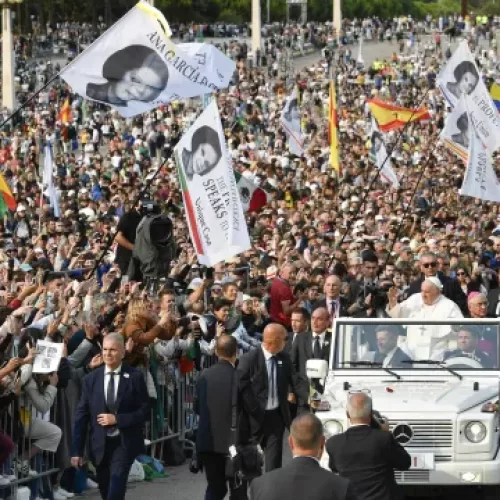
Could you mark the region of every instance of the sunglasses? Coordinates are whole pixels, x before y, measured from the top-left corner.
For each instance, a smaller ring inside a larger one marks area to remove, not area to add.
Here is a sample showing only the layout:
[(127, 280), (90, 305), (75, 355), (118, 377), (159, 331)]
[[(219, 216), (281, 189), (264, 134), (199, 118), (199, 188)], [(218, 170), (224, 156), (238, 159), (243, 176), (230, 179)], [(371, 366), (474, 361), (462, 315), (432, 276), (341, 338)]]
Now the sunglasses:
[(461, 276), (466, 275), (466, 273), (462, 271), (456, 273), (458, 274), (456, 275)]
[(438, 266), (436, 262), (432, 262), (430, 263), (424, 263), (421, 265), (425, 268), (430, 268)]

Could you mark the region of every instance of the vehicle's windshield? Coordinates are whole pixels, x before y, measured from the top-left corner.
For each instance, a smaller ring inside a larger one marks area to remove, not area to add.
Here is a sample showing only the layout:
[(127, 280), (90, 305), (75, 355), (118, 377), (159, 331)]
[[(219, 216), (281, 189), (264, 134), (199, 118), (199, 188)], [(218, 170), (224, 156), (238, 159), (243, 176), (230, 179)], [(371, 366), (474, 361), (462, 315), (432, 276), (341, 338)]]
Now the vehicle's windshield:
[(477, 323), (449, 321), (445, 324), (428, 324), (416, 321), (408, 322), (380, 319), (356, 323), (356, 320), (339, 321), (336, 326), (336, 338), (333, 367), (337, 369), (379, 368), (402, 370), (425, 368), (441, 365), (453, 369), (470, 369), (481, 370), (498, 368), (499, 360), (498, 352), (499, 344), (499, 324), (493, 320)]

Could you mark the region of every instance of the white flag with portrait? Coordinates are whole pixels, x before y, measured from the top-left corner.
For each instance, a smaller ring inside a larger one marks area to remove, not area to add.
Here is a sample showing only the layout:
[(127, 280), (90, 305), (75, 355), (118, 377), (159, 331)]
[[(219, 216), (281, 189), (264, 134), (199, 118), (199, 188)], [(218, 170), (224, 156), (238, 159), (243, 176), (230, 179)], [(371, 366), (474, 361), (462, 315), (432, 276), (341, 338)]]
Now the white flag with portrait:
[(490, 152), (496, 151), (500, 146), (498, 138), (500, 134), (500, 116), (484, 82), (466, 41), (462, 41), (445, 66), (440, 72), (437, 78), (437, 82), (442, 92), (448, 101), (451, 107), (456, 107), (462, 95), (466, 99), (469, 111), (468, 115), (481, 139)]
[(200, 264), (210, 266), (246, 251), (251, 247), (250, 240), (234, 172), (230, 163), (219, 113), (216, 102), (212, 101), (180, 140), (174, 149), (190, 235)]
[(370, 135), (370, 140), (371, 146), (370, 151), (370, 155), (380, 173), (380, 176), (383, 181), (390, 184), (397, 190), (400, 186), (399, 180), (394, 170), (384, 142), (383, 137), (378, 127), (376, 120), (372, 117)]
[[(217, 81), (220, 89), (228, 87), (236, 67), (236, 63), (229, 59), (232, 68), (232, 72), (228, 72), (228, 58), (225, 54), (212, 44), (206, 43), (192, 42), (194, 43), (185, 43), (177, 44), (177, 47), (191, 58), (196, 60), (200, 66), (204, 67), (206, 72), (204, 75), (212, 81)], [(226, 68), (222, 73), (220, 68)]]
[(302, 135), (301, 126), (301, 121), (300, 108), (298, 100), (298, 93), (296, 87), (287, 99), (282, 111), (281, 118), (281, 124), (287, 136), (289, 151), (296, 156), (301, 156), (303, 153), (304, 140)]
[(447, 149), (456, 155), (467, 163), (468, 159), (468, 153), (470, 136), (469, 125), (469, 118), (464, 97), (462, 96), (446, 119), (445, 124), (440, 136), (441, 140)]
[(462, 186), (459, 193), (463, 196), (468, 196), (480, 199), (486, 201), (500, 202), (500, 185), (492, 165), (492, 154), (482, 142), (473, 124), (470, 128), (470, 135), (467, 166)]
[[(125, 117), (131, 117), (148, 111), (158, 106), (176, 100), (204, 95), (226, 87), (235, 70), (235, 62), (216, 49), (211, 50), (212, 58), (208, 61), (193, 57), (173, 43), (169, 37), (171, 33), (167, 22), (160, 12), (142, 0), (127, 13), (72, 62), (61, 71), (60, 75), (71, 87), (73, 91), (88, 99), (110, 105)], [(217, 67), (210, 66), (210, 61)], [(215, 51), (219, 52), (215, 58)]]

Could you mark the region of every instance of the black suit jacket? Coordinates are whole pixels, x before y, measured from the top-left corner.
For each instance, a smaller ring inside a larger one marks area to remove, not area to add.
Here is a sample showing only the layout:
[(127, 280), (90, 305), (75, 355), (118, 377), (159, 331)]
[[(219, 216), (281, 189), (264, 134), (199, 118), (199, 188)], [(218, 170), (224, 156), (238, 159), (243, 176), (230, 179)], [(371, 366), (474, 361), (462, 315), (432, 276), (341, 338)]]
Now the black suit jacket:
[[(394, 353), (389, 364), (388, 368), (411, 368), (410, 362), (412, 361), (410, 357), (406, 354), (398, 347)], [(383, 363), (384, 359), (384, 355), (376, 351), (374, 358), (374, 363)]]
[(369, 425), (349, 428), (346, 432), (332, 437), (326, 442), (326, 449), (329, 455), (329, 466), (333, 472), (338, 472), (341, 476), (350, 480), (359, 500), (399, 500), (399, 494), (394, 475), (394, 469), (401, 470), (408, 470), (411, 465), (411, 457), (406, 451), (394, 438), (391, 432), (371, 428)]
[[(340, 303), (339, 317), (344, 317), (348, 316), (348, 300), (341, 296), (339, 297)], [(312, 312), (316, 309), (321, 307), (326, 308), (329, 312), (329, 305), (327, 305), (327, 301), (326, 298), (324, 298), (317, 301), (316, 301), (312, 304), (311, 311)]]
[[(442, 294), (449, 299), (455, 302), (465, 316), (468, 314), (467, 299), (466, 295), (462, 290), (459, 282), (455, 279), (450, 278), (439, 272), (437, 275), (443, 285)], [(423, 275), (419, 279), (412, 282), (402, 297), (405, 299), (416, 293), (420, 293), (421, 289), (421, 285), (424, 280)]]
[(257, 500), (335, 500), (357, 500), (351, 483), (347, 480), (333, 474), (320, 466), (318, 462), (312, 458), (306, 457), (297, 457), (284, 467), (270, 472), (252, 481), (250, 489), (250, 500)]
[[(258, 348), (245, 353), (240, 359), (237, 368), (241, 375), (240, 381), (243, 400), (248, 413), (250, 427), (253, 437), (258, 438), (262, 432), (262, 424), (264, 419), (268, 397), (268, 376), (266, 362), (262, 348)], [(279, 404), (279, 408), (286, 427), (290, 427), (291, 419), (288, 401), (289, 387), (299, 401), (307, 397), (308, 391), (307, 381), (302, 378), (294, 369), (289, 355), (281, 351), (277, 356), (277, 384)]]
[[(129, 453), (129, 457), (134, 458), (144, 453), (144, 438), (143, 431), (144, 425), (149, 419), (149, 399), (144, 376), (139, 370), (122, 364), (116, 402), (116, 410), (117, 425), (122, 443)], [(101, 367), (83, 378), (82, 392), (75, 416), (73, 434), (72, 456), (83, 456), (86, 441), (87, 431), (90, 425), (92, 449), (98, 465), (104, 456), (106, 437), (106, 429), (97, 423), (97, 415), (109, 412), (106, 406), (104, 390), (104, 378), (105, 368)]]
[[(213, 452), (227, 454), (231, 443), (231, 439), (232, 385), (233, 381), (239, 385), (240, 374), (228, 361), (220, 361), (214, 365), (202, 371), (197, 383), (194, 410), (200, 416), (196, 438), (196, 448), (198, 453), (207, 452)], [(239, 387), (238, 390), (238, 416), (240, 415), (242, 407)], [(245, 436), (241, 435), (238, 439), (238, 443), (245, 441)]]

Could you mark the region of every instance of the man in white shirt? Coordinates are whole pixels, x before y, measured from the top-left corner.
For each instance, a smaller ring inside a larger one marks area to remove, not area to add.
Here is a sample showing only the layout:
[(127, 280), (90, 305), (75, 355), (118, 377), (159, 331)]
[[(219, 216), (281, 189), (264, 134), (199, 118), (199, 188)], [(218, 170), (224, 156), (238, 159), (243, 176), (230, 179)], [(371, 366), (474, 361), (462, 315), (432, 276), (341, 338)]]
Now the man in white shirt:
[[(438, 277), (426, 277), (421, 286), (421, 293), (413, 295), (401, 303), (397, 304), (397, 289), (393, 288), (388, 292), (389, 300), (387, 311), (392, 318), (403, 318), (427, 320), (441, 320), (457, 318), (463, 318), (460, 308), (451, 300), (440, 294), (443, 287)], [(449, 325), (439, 325), (429, 326), (409, 325), (407, 329), (407, 339), (401, 338), (401, 349), (414, 360), (441, 359), (445, 351), (456, 349), (456, 336)]]

